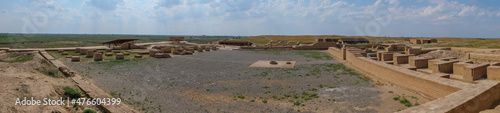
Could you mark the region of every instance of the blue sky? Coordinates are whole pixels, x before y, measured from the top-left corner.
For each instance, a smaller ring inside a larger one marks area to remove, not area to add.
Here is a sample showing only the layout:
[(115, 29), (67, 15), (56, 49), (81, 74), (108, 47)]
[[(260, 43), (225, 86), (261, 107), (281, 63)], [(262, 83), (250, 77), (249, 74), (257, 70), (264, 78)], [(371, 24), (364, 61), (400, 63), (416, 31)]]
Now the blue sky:
[(204, 0), (1, 0), (0, 5), (0, 32), (9, 33), (61, 33), (94, 34), (143, 34), (166, 35), (356, 35), (404, 37), (455, 37), (478, 38), (500, 38), (500, 0), (460, 0), (456, 1), (450, 0), (214, 0), (210, 1)]

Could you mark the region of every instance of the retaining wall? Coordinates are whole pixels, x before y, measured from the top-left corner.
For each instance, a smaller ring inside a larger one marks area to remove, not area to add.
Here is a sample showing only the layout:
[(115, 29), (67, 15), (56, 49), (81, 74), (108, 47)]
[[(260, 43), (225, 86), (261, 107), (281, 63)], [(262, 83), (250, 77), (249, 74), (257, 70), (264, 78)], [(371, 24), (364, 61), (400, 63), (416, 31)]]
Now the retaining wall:
[(469, 53), (469, 59), (474, 59), (485, 60), (500, 61), (500, 55), (498, 54), (489, 54), (473, 53)]
[[(346, 61), (356, 67), (377, 77), (397, 85), (432, 97), (437, 99), (430, 102), (401, 111), (403, 113), (427, 113), (431, 112), (440, 113), (457, 113), (461, 112), (470, 113), (479, 112), (489, 108), (500, 100), (500, 82), (497, 81), (485, 80), (480, 81), (476, 84), (467, 83), (444, 78), (432, 76), (400, 67), (369, 59), (365, 57), (360, 57), (352, 53), (348, 52), (346, 54)], [(332, 56), (342, 56), (340, 51), (333, 51), (336, 49), (328, 49), (329, 53), (338, 54)]]
[(455, 51), (470, 52), (485, 52), (496, 51), (500, 51), (500, 49), (486, 49), (472, 48), (456, 47), (451, 47), (451, 51)]
[(329, 53), (335, 57), (341, 59), (343, 59), (343, 55), (341, 50), (337, 48), (330, 47), (328, 50), (328, 54)]
[[(396, 85), (415, 91), (422, 93), (429, 96), (433, 98), (440, 98), (457, 91), (461, 89), (459, 88), (441, 84), (434, 81), (429, 80), (418, 77), (419, 76), (426, 76), (422, 75), (414, 76), (419, 73), (404, 68), (387, 64), (366, 58), (367, 57), (357, 57), (351, 53), (346, 53), (346, 60), (354, 66), (362, 70), (374, 75), (378, 78), (388, 81)], [(400, 70), (408, 70), (406, 71), (398, 71)]]

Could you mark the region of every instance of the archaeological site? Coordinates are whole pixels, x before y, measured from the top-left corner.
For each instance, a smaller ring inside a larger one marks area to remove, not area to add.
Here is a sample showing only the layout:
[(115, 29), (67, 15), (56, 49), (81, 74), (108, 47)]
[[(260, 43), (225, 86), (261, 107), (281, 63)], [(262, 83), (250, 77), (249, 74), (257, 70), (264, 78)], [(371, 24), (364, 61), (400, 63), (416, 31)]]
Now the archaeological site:
[(500, 113), (500, 31), (500, 1), (490, 0), (1, 0), (0, 7), (0, 113)]

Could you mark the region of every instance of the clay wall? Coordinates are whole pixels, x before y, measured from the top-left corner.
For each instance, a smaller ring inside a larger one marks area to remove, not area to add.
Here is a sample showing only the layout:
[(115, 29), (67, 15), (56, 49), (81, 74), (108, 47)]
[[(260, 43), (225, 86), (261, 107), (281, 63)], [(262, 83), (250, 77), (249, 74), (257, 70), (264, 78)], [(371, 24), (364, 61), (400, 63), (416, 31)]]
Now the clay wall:
[[(387, 64), (379, 61), (375, 61), (365, 57), (357, 57), (356, 53), (346, 52), (346, 61), (356, 67), (373, 75), (378, 78), (385, 80), (402, 87), (411, 90), (430, 96), (432, 98), (438, 98), (435, 100), (422, 105), (409, 108), (399, 112), (406, 113), (434, 112), (445, 113), (468, 112), (479, 112), (489, 108), (497, 102), (500, 98), (500, 85), (498, 81), (481, 81), (477, 84), (464, 83), (444, 78), (430, 76), (422, 73), (405, 69), (405, 68)], [(411, 56), (414, 63), (415, 60), (422, 59), (428, 60), (428, 58), (419, 58)], [(437, 63), (455, 62), (452, 58), (451, 61), (440, 61)], [(335, 53), (331, 48), (329, 53)], [(335, 56), (343, 56), (341, 55), (332, 55)], [(493, 65), (488, 67), (494, 67)]]
[(435, 62), (432, 63), (430, 62), (435, 60), (430, 60), (429, 63), (429, 69), (432, 70), (432, 73), (453, 73), (453, 63), (457, 63), (459, 61), (454, 60), (450, 61), (439, 61), (439, 60)]
[(414, 56), (412, 55), (399, 54), (395, 54), (393, 57), (393, 61), (394, 65), (404, 64), (408, 63), (409, 59), (410, 56)]
[(427, 68), (428, 66), (428, 61), (432, 58), (425, 58), (414, 56), (410, 56), (409, 59), (409, 65), (416, 68)]
[(491, 66), (487, 67), (487, 79), (490, 80), (500, 80), (500, 66)]
[(488, 54), (474, 53), (470, 53), (469, 55), (469, 59), (473, 59), (484, 60), (496, 61), (500, 61), (500, 55), (498, 54)]
[(477, 79), (487, 75), (487, 67), (491, 64), (477, 64), (473, 65), (466, 66), (463, 68), (464, 72), (464, 77), (463, 77), (465, 81), (467, 81), (471, 82)]
[(336, 43), (330, 42), (318, 42), (310, 46), (299, 46), (292, 48), (295, 50), (326, 50), (330, 47), (336, 47), (337, 45)]
[(405, 69), (404, 68), (386, 64), (382, 62), (375, 61), (365, 57), (356, 57), (356, 55), (351, 53), (347, 53), (346, 56), (347, 61), (356, 67), (362, 70), (370, 73), (374, 75), (378, 78), (388, 81), (396, 85), (406, 88), (410, 90), (416, 91), (429, 96), (433, 98), (440, 98), (459, 90), (459, 88), (441, 84), (437, 82), (421, 78), (416, 76), (426, 76), (424, 75), (414, 75), (420, 73), (413, 71)]
[(382, 53), (381, 56), (381, 61), (393, 61), (393, 57), (394, 53)]
[(473, 48), (457, 47), (451, 47), (451, 51), (455, 51), (470, 52), (487, 52), (496, 51), (500, 51), (500, 49), (485, 49)]
[(335, 57), (338, 58), (343, 59), (344, 58), (343, 55), (342, 51), (338, 48), (332, 47), (331, 46), (328, 50), (328, 54), (329, 53)]
[(493, 81), (483, 81), (476, 85), (467, 87), (459, 91), (446, 96), (443, 98), (428, 102), (422, 105), (409, 108), (399, 112), (404, 113), (431, 113), (429, 112), (436, 113), (477, 113), (484, 110), (489, 108), (493, 105), (495, 105), (500, 98), (500, 86), (499, 82)]
[(464, 71), (463, 68), (468, 65), (471, 65), (472, 63), (472, 61), (464, 61), (466, 62), (462, 62), (454, 63), (453, 66), (453, 74), (460, 75), (464, 75)]

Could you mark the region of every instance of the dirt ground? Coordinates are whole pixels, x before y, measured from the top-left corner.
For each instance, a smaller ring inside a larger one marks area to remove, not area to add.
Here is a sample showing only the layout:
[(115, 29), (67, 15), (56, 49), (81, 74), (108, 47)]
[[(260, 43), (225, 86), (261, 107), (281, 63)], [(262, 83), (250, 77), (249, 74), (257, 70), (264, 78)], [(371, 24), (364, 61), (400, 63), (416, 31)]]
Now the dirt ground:
[[(28, 106), (15, 105), (17, 97), (22, 101), (25, 97), (29, 98), (34, 97), (35, 100), (42, 100), (43, 105), (43, 98), (58, 99), (63, 96), (63, 87), (69, 86), (76, 89), (77, 88), (76, 84), (69, 79), (62, 76), (50, 76), (40, 70), (44, 68), (51, 68), (43, 62), (43, 58), (38, 54), (34, 52), (28, 53), (12, 53), (0, 54), (0, 61), (4, 61), (13, 60), (12, 56), (21, 56), (34, 55), (32, 60), (21, 62), (10, 63), (4, 62), (0, 62), (0, 84), (2, 84), (0, 88), (0, 97), (3, 97), (0, 100), (0, 113), (47, 113), (56, 112), (62, 113), (69, 112), (82, 112), (81, 109), (77, 111), (71, 107), (63, 106), (38, 105)], [(98, 109), (93, 106), (82, 106), (79, 108), (89, 109)]]
[(442, 58), (455, 57), (459, 60), (464, 61), (468, 60), (473, 61), (476, 63), (480, 63), (495, 62), (500, 62), (499, 60), (481, 59), (467, 59), (467, 57), (466, 57), (468, 53), (473, 53), (490, 54), (499, 54), (500, 52), (500, 51), (494, 51), (476, 52), (468, 52), (460, 51), (442, 50), (438, 50), (434, 51), (431, 51), (431, 52), (419, 55), (417, 56), (433, 58), (435, 59)]
[(440, 58), (455, 57), (460, 60), (467, 60), (466, 57), (466, 56), (468, 52), (453, 51), (449, 50), (437, 50), (435, 51), (431, 51), (431, 52), (419, 55), (419, 56), (423, 57), (427, 57), (436, 59)]
[[(93, 79), (95, 84), (112, 95), (122, 98), (130, 105), (141, 111), (148, 112), (368, 112), (393, 112), (407, 108), (404, 104), (394, 100), (395, 97), (409, 100), (411, 104), (422, 104), (430, 100), (419, 95), (391, 85), (378, 82), (370, 81), (362, 76), (357, 76), (353, 70), (347, 68), (333, 60), (291, 51), (279, 52), (262, 52), (235, 50), (221, 50), (201, 53), (188, 56), (177, 56), (167, 59), (147, 59), (118, 62), (70, 62), (66, 60), (61, 60), (69, 67), (85, 77)], [(247, 66), (259, 60), (290, 60), (297, 61), (295, 68), (256, 68)], [(323, 51), (318, 51), (322, 55), (329, 55)]]

